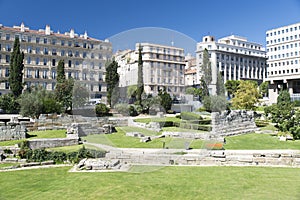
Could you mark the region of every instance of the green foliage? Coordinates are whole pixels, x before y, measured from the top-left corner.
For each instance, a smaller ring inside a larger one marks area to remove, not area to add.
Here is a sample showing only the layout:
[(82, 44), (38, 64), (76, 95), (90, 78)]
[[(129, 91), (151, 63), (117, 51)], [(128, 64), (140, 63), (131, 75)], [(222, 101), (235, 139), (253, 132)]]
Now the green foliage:
[(73, 106), (71, 107), (75, 108), (79, 108), (84, 106), (88, 101), (89, 96), (89, 92), (86, 87), (79, 83), (80, 82), (75, 82), (73, 89), (73, 93), (72, 98)]
[[(125, 116), (137, 116), (141, 111), (141, 107), (138, 105), (132, 105), (124, 103), (120, 103), (122, 104), (116, 104), (115, 107), (114, 107), (117, 112)], [(139, 113), (138, 111), (139, 109)]]
[(261, 95), (261, 96), (265, 97), (269, 95), (268, 94), (269, 82), (265, 82), (267, 81), (263, 82), (259, 85), (259, 91)]
[(203, 101), (203, 105), (206, 110), (206, 111), (211, 112), (219, 112), (223, 111), (227, 109), (227, 100), (225, 96), (221, 96), (213, 95), (212, 96), (208, 96), (204, 97)]
[(55, 86), (55, 99), (64, 107), (65, 111), (70, 110), (72, 110), (72, 97), (74, 82), (75, 81), (71, 78), (67, 80), (66, 79), (65, 77), (64, 62), (63, 60), (60, 60), (57, 67), (56, 88)]
[(159, 107), (161, 100), (162, 99), (158, 96), (153, 97), (152, 95), (148, 95), (144, 100), (143, 98), (142, 105), (143, 113), (145, 113), (150, 114), (152, 110), (153, 110), (158, 107)]
[(211, 63), (209, 57), (209, 53), (207, 49), (205, 48), (203, 52), (203, 58), (202, 62), (201, 69), (203, 73), (203, 77), (206, 84), (207, 85), (209, 85), (212, 81), (212, 74)]
[(199, 96), (201, 96), (202, 99), (207, 96), (209, 96), (209, 92), (208, 85), (204, 78), (205, 77), (201, 77), (200, 81), (200, 85)]
[(13, 94), (5, 94), (0, 96), (0, 108), (4, 110), (4, 112), (10, 114), (14, 113), (18, 113), (20, 109), (20, 106), (16, 98)]
[(299, 130), (300, 122), (300, 112), (295, 110), (293, 103), (291, 101), (289, 92), (286, 90), (282, 90), (284, 91), (280, 91), (280, 93), (277, 99), (277, 104), (274, 104), (265, 108), (265, 115), (271, 119), (273, 123), (276, 123), (276, 125), (281, 132), (290, 132), (293, 136), (294, 139), (300, 139), (300, 128)]
[(39, 114), (60, 113), (61, 111), (61, 104), (55, 100), (55, 96), (52, 92), (48, 91), (41, 87), (37, 87), (23, 93), (18, 101), (20, 105), (20, 113), (24, 116), (33, 117), (38, 118)]
[(202, 120), (203, 118), (199, 115), (195, 113), (189, 112), (181, 112), (180, 117), (182, 120)]
[(249, 81), (240, 81), (240, 83), (238, 87), (238, 89), (235, 93), (235, 95), (232, 99), (232, 106), (237, 109), (255, 110), (255, 104), (257, 103), (260, 96), (259, 92), (257, 89), (257, 83), (256, 86), (253, 82)]
[(172, 99), (169, 93), (168, 94), (166, 90), (165, 87), (163, 91), (159, 91), (158, 97), (159, 96), (161, 100), (160, 101), (160, 105), (163, 107), (165, 112), (168, 112), (166, 111), (171, 110), (172, 103)]
[(100, 117), (107, 116), (109, 112), (110, 109), (104, 104), (102, 103), (98, 104), (95, 106), (95, 111), (97, 116)]
[(136, 98), (137, 92), (137, 85), (131, 85), (127, 87), (127, 97), (130, 98)]
[(240, 80), (227, 80), (225, 84), (226, 92), (227, 90), (228, 94), (230, 97), (234, 97), (234, 95), (237, 91), (240, 84)]
[(136, 98), (140, 105), (142, 105), (142, 94), (144, 93), (144, 89), (143, 72), (143, 67), (142, 52), (142, 48), (140, 44), (139, 46), (139, 50), (138, 48), (139, 53), (138, 58), (138, 76), (137, 87)]
[(24, 66), (23, 62), (24, 58), (24, 53), (20, 51), (20, 43), (19, 38), (16, 38), (14, 42), (13, 53), (12, 51), (10, 63), (9, 76), (8, 80), (10, 87), (10, 89), (15, 97), (17, 98), (18, 97), (22, 94), (23, 86), (24, 88), (23, 79), (23, 72)]
[(224, 96), (225, 94), (225, 90), (224, 81), (221, 73), (220, 71), (217, 75), (216, 91), (216, 94), (220, 96)]
[(118, 67), (119, 67), (118, 64), (114, 59), (112, 62), (108, 63), (106, 63), (106, 72), (105, 81), (107, 85), (107, 100), (108, 104), (112, 107), (116, 104), (119, 98), (119, 75), (117, 71)]
[(188, 94), (194, 95), (195, 91), (195, 88), (193, 87), (187, 87), (185, 93)]
[(62, 163), (67, 160), (73, 163), (78, 163), (81, 159), (86, 158), (96, 158), (103, 157), (105, 156), (105, 152), (96, 150), (90, 150), (85, 148), (85, 146), (84, 146), (77, 151), (73, 152), (66, 153), (61, 151), (48, 151), (43, 148), (41, 149), (35, 149), (33, 150), (28, 147), (28, 143), (23, 143), (20, 148), (20, 150), (17, 154), (21, 157), (19, 158), (25, 159), (30, 162), (40, 162), (52, 160), (56, 163)]

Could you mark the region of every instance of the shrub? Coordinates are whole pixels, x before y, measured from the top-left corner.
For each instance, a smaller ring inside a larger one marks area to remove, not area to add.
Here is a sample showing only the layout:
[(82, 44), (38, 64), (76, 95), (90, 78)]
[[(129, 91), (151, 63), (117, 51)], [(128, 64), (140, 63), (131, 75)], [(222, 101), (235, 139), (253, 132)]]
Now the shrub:
[(199, 115), (195, 113), (187, 112), (181, 112), (181, 119), (184, 120), (202, 120), (202, 117)]
[(12, 150), (10, 149), (5, 149), (3, 150), (5, 154), (13, 154)]
[(128, 116), (129, 115), (128, 108), (128, 104), (122, 103), (118, 104), (117, 103), (114, 107), (117, 112), (125, 116)]
[(137, 116), (138, 114), (138, 113), (133, 105), (130, 105), (128, 109), (129, 115), (132, 116)]
[(102, 103), (100, 103), (95, 106), (96, 115), (99, 117), (107, 116), (109, 112), (109, 108), (104, 104)]
[(265, 127), (270, 123), (268, 121), (264, 120), (255, 120), (255, 123), (257, 127)]

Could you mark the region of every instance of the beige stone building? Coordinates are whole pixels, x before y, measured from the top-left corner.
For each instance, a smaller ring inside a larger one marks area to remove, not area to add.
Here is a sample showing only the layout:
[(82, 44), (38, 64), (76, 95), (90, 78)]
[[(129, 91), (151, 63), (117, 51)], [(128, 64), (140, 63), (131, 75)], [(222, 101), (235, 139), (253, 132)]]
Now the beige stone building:
[(25, 53), (24, 64), (24, 76), (25, 88), (40, 85), (49, 90), (54, 90), (56, 82), (56, 68), (59, 60), (64, 60), (65, 64), (65, 70), (67, 79), (71, 77), (85, 85), (90, 92), (90, 98), (94, 98), (106, 100), (106, 84), (104, 83), (105, 67), (105, 62), (112, 57), (112, 46), (110, 42), (96, 39), (89, 37), (86, 32), (82, 35), (76, 34), (73, 29), (65, 33), (53, 32), (48, 24), (45, 29), (35, 30), (31, 30), (22, 23), (20, 26), (7, 27), (0, 24), (0, 94), (9, 93), (9, 83), (7, 82), (9, 75), (9, 63), (14, 41), (17, 36), (20, 40), (21, 51)]
[(137, 43), (135, 49), (136, 50), (127, 50), (115, 53), (115, 59), (118, 63), (119, 67), (118, 72), (120, 76), (120, 82), (119, 87), (125, 87), (137, 84), (138, 74), (138, 54), (139, 44), (142, 48), (143, 70), (143, 74), (144, 88), (145, 93), (150, 94), (157, 95), (159, 91), (165, 87), (170, 94), (178, 97), (185, 92), (185, 82), (184, 78), (185, 66), (185, 58), (183, 49), (172, 46), (168, 46), (156, 44), (146, 43)]

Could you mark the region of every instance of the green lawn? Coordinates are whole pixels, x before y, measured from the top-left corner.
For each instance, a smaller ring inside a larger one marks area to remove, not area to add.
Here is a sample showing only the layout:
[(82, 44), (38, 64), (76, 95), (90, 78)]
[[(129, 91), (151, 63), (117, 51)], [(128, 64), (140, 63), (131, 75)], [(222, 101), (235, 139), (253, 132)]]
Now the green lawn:
[(132, 148), (161, 148), (163, 147), (163, 143), (165, 143), (165, 147), (172, 148), (184, 149), (187, 144), (185, 143), (191, 143), (190, 146), (192, 148), (201, 148), (203, 145), (203, 141), (199, 140), (189, 140), (177, 138), (173, 138), (169, 137), (156, 139), (152, 141), (145, 143), (140, 142), (139, 138), (130, 137), (125, 135), (124, 127), (118, 127), (116, 128), (118, 132), (113, 134), (107, 134), (91, 135), (84, 137), (82, 137), (82, 140), (86, 140), (87, 142), (103, 144), (110, 145), (115, 147)]
[(118, 131), (129, 132), (138, 132), (148, 136), (157, 135), (158, 135), (161, 133), (154, 131), (143, 128), (135, 127), (126, 126), (128, 127), (118, 127), (117, 129)]
[(29, 138), (30, 139), (48, 138), (65, 138), (66, 136), (66, 130), (47, 130), (45, 131), (36, 131), (28, 132)]
[[(28, 136), (30, 136), (26, 139), (31, 139), (48, 138), (65, 138), (66, 136), (66, 130), (47, 130), (45, 131), (34, 131), (28, 132)], [(16, 144), (20, 143), (25, 140), (11, 140), (9, 141), (0, 141), (0, 146), (12, 146)]]
[(76, 152), (84, 146), (85, 146), (86, 149), (90, 149), (101, 150), (103, 150), (92, 145), (84, 144), (85, 145), (80, 144), (82, 145), (77, 145), (67, 146), (59, 147), (49, 148), (46, 150), (54, 151), (58, 151), (67, 153), (72, 152)]
[(142, 118), (136, 119), (133, 121), (143, 123), (158, 122), (163, 122), (167, 121), (180, 122), (181, 120), (181, 119), (174, 117), (162, 117), (160, 118), (157, 117), (153, 118)]
[[(0, 188), (0, 199), (8, 200), (23, 199), (21, 200), (44, 199), (109, 199), (141, 199), (146, 200), (151, 199), (177, 199), (181, 200), (186, 199), (231, 199), (235, 200), (246, 199), (263, 199), (274, 200), (281, 199), (298, 200), (300, 195), (300, 182), (299, 169), (293, 168), (274, 168), (252, 167), (167, 167), (143, 173), (68, 173), (69, 167), (57, 168), (40, 169), (5, 172), (0, 172), (1, 187)], [(144, 169), (140, 170), (136, 169), (133, 171), (144, 171)], [(138, 166), (134, 168), (139, 168), (144, 166)]]
[(226, 145), (224, 145), (225, 149), (255, 149), (259, 150), (268, 149), (293, 149), (300, 150), (300, 140), (292, 141), (279, 141), (277, 137), (278, 136), (274, 136), (267, 134), (259, 134), (254, 133), (250, 134), (240, 135), (238, 136), (226, 137)]
[(205, 131), (191, 129), (188, 129), (176, 127), (163, 127), (162, 129), (163, 131), (176, 132), (187, 132), (200, 133), (207, 132)]

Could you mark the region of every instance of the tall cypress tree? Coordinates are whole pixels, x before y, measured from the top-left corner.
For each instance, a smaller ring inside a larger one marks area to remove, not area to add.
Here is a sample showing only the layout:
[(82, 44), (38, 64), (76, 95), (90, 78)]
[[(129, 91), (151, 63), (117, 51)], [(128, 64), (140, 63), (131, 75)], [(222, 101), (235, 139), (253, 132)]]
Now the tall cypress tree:
[(64, 66), (64, 61), (62, 60), (60, 60), (57, 67), (57, 74), (56, 81), (55, 94), (56, 100), (60, 102), (65, 109), (65, 111), (70, 110), (72, 110), (72, 93), (74, 84), (74, 80), (71, 78), (67, 80), (66, 81)]
[(203, 58), (201, 68), (203, 74), (204, 80), (206, 83), (206, 85), (210, 85), (212, 81), (212, 74), (211, 63), (209, 59), (209, 53), (207, 49), (205, 48), (203, 52)]
[(217, 76), (216, 90), (216, 94), (222, 96), (226, 95), (225, 94), (225, 87), (222, 74), (221, 73), (220, 71)]
[(112, 62), (106, 65), (106, 72), (105, 81), (107, 84), (107, 100), (108, 104), (112, 107), (115, 103), (117, 103), (119, 96), (119, 86), (118, 88), (119, 80), (119, 75), (117, 71), (118, 67), (119, 67), (117, 62), (114, 59)]
[(10, 89), (15, 97), (17, 98), (18, 97), (22, 94), (23, 86), (24, 88), (23, 81), (23, 72), (24, 66), (23, 62), (24, 58), (24, 53), (20, 51), (20, 43), (19, 38), (16, 38), (14, 44), (13, 51), (11, 55), (10, 66), (10, 72), (8, 82), (9, 80)]
[(61, 83), (65, 81), (66, 78), (65, 77), (64, 62), (64, 60), (60, 60), (57, 67), (57, 83)]
[(136, 94), (137, 100), (141, 106), (142, 99), (142, 95), (144, 91), (143, 73), (143, 67), (142, 52), (142, 48), (140, 44), (139, 46), (139, 50), (138, 48), (139, 53), (138, 62), (138, 73), (137, 90), (137, 96)]

